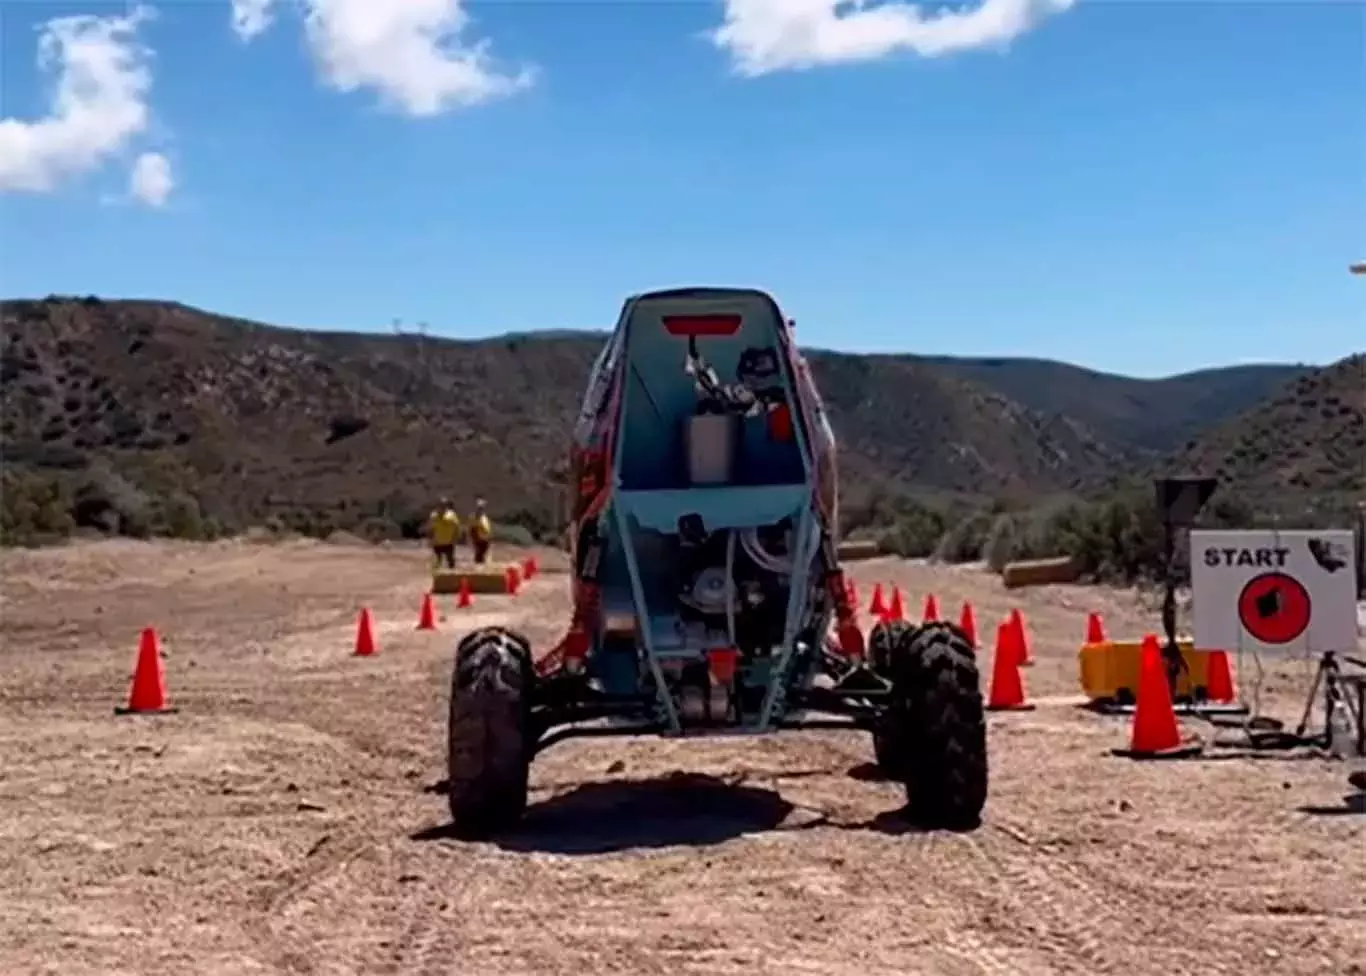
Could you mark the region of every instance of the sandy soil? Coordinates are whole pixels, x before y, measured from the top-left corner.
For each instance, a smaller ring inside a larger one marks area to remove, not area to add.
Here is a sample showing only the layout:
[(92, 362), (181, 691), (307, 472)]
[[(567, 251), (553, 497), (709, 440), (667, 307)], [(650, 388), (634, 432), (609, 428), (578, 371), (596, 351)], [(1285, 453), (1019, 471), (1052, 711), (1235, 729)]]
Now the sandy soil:
[[(546, 640), (566, 612), (565, 576), (548, 571), (515, 598), (480, 597), (470, 612), (444, 597), (441, 633), (413, 630), (427, 565), (419, 551), (306, 543), (186, 545), (112, 542), (0, 556), (0, 884), (0, 973), (20, 974), (573, 974), (858, 974), (1335, 974), (1366, 973), (1366, 816), (1347, 802), (1344, 766), (1319, 759), (1225, 755), (1180, 763), (1140, 764), (1108, 754), (1127, 739), (1126, 719), (1097, 717), (1076, 708), (1075, 654), (1088, 609), (1101, 609), (1112, 632), (1141, 634), (1156, 618), (1134, 594), (1058, 586), (1010, 595), (983, 572), (877, 561), (852, 567), (865, 601), (874, 580), (899, 581), (915, 607), (933, 590), (951, 613), (971, 598), (986, 632), (1017, 601), (1029, 619), (1038, 663), (1026, 676), (1037, 711), (991, 716), (992, 796), (984, 826), (970, 834), (915, 834), (898, 818), (899, 789), (866, 776), (871, 743), (854, 733), (790, 733), (757, 739), (572, 741), (552, 748), (535, 763), (533, 805), (525, 823), (497, 843), (467, 844), (446, 838), (444, 799), (431, 791), (442, 775), (448, 667), (456, 634), (476, 622), (511, 622)], [(119, 717), (140, 627), (159, 627), (176, 715)], [(1294, 722), (1304, 676), (1273, 674), (1264, 690), (1269, 713)], [(369, 660), (350, 656), (359, 605), (375, 611), (382, 652)]]

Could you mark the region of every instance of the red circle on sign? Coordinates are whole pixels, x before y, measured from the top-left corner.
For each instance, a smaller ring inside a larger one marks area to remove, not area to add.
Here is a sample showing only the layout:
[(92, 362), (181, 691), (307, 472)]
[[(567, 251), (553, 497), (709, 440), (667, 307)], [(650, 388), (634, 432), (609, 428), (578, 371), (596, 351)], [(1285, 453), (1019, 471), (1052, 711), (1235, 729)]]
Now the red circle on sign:
[(1262, 643), (1275, 645), (1288, 643), (1300, 637), (1309, 626), (1311, 615), (1311, 599), (1307, 590), (1300, 581), (1286, 574), (1273, 572), (1254, 577), (1245, 584), (1238, 601), (1238, 614), (1243, 627), (1250, 636)]

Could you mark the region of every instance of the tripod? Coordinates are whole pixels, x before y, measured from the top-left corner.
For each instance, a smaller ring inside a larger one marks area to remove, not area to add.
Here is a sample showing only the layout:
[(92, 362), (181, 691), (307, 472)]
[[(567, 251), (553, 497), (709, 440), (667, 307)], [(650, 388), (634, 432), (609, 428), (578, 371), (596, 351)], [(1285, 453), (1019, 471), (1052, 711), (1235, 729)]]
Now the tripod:
[[(1294, 737), (1303, 742), (1328, 748), (1332, 747), (1332, 725), (1335, 712), (1339, 707), (1345, 712), (1347, 722), (1355, 738), (1355, 748), (1359, 755), (1366, 754), (1366, 682), (1366, 674), (1344, 674), (1337, 652), (1325, 651), (1321, 656), (1310, 687), (1304, 711)], [(1315, 701), (1322, 688), (1324, 715), (1324, 731), (1319, 735), (1306, 737)], [(1366, 662), (1343, 655), (1341, 659), (1356, 667), (1366, 668)], [(1349, 687), (1355, 691), (1355, 702), (1348, 692)]]

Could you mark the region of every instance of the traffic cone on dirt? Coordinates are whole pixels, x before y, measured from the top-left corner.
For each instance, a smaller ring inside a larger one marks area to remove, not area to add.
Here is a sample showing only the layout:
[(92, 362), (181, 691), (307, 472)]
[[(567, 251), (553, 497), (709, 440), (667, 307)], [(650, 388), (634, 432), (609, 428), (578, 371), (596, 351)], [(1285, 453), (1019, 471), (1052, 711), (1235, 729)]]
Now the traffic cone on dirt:
[(370, 656), (377, 653), (378, 648), (374, 632), (373, 618), (369, 608), (362, 608), (359, 617), (354, 652), (354, 656)]
[(880, 620), (885, 619), (888, 611), (884, 598), (883, 588), (881, 582), (875, 584), (873, 593), (869, 608), (869, 614), (876, 620)]
[(472, 595), (469, 580), (467, 576), (462, 576), (459, 586), (457, 604), (457, 608), (469, 608), (472, 604)]
[(516, 595), (519, 591), (521, 579), (519, 571), (515, 564), (507, 567), (505, 574), (505, 586), (506, 592), (510, 595)]
[(1034, 706), (1026, 702), (1023, 680), (1019, 667), (1019, 650), (1017, 646), (1017, 632), (1004, 620), (998, 628), (992, 675), (987, 706), (989, 711), (1022, 710), (1032, 710)]
[(922, 623), (935, 622), (940, 619), (938, 602), (936, 595), (932, 593), (927, 595), (924, 605), (922, 616)]
[(1009, 626), (1016, 634), (1014, 641), (1020, 656), (1018, 664), (1022, 667), (1029, 667), (1035, 663), (1032, 654), (1031, 643), (1023, 613), (1017, 607), (1011, 611), (1008, 621)]
[(152, 713), (175, 712), (168, 704), (159, 637), (154, 627), (147, 627), (141, 633), (136, 663), (127, 706), (115, 709), (117, 714)]
[(965, 601), (962, 607), (959, 626), (968, 639), (969, 645), (975, 649), (978, 645), (977, 627), (974, 610), (970, 601)]
[(1122, 754), (1137, 758), (1168, 756), (1183, 752), (1183, 740), (1174, 709), (1167, 675), (1156, 635), (1147, 634), (1142, 641), (1139, 686), (1130, 735), (1130, 746)]
[(1208, 698), (1213, 702), (1223, 704), (1236, 702), (1236, 692), (1232, 677), (1228, 651), (1218, 650), (1210, 652), (1208, 661), (1207, 690)]
[(525, 560), (523, 566), (523, 577), (528, 580), (534, 577), (539, 570), (538, 563), (534, 555), (530, 555)]
[(437, 630), (435, 610), (431, 593), (427, 591), (424, 595), (416, 630)]
[(1103, 620), (1100, 613), (1092, 611), (1088, 613), (1085, 644), (1101, 644), (1107, 640)]
[(899, 586), (893, 585), (892, 596), (887, 612), (887, 619), (894, 621), (901, 621), (905, 619), (905, 614), (902, 596)]

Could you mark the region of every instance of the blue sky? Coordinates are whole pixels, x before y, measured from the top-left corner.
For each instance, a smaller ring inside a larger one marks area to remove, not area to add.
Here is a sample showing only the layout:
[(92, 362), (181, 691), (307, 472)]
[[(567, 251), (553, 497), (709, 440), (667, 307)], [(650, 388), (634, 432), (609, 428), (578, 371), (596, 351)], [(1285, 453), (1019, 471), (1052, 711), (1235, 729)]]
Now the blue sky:
[[(955, 24), (923, 23), (870, 0), (856, 21), (820, 19), (825, 0), (653, 2), (504, 2), (469, 5), (460, 44), (488, 43), (485, 60), (444, 61), (416, 28), (462, 8), (455, 0), (279, 0), (261, 21), (227, 0), (153, 4), (111, 32), (129, 4), (1, 1), (0, 33), (0, 294), (68, 293), (175, 299), (227, 314), (310, 328), (385, 330), (395, 318), (455, 337), (544, 328), (608, 328), (628, 292), (678, 284), (754, 284), (774, 291), (808, 345), (852, 350), (1049, 357), (1144, 376), (1234, 361), (1330, 361), (1366, 346), (1366, 282), (1345, 267), (1366, 257), (1366, 4), (1000, 0), (966, 4)], [(73, 44), (44, 72), (36, 63), (43, 24), (75, 14), (106, 18), (66, 32)], [(63, 64), (87, 67), (64, 112), (52, 100)], [(135, 42), (143, 54), (123, 63), (106, 55)]]

